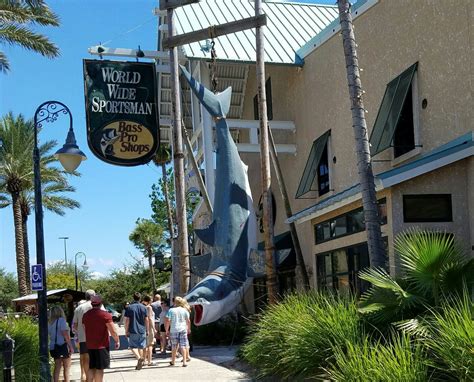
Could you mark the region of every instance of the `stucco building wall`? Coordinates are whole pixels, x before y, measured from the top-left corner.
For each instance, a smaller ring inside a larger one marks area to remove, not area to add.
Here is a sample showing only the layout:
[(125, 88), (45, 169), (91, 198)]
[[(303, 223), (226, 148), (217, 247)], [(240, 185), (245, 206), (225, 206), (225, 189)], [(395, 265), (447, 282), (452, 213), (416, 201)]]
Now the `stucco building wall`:
[[(455, 0), (437, 1), (381, 0), (354, 21), (360, 66), (365, 70), (360, 75), (365, 92), (364, 101), (368, 112), (366, 116), (370, 135), (387, 83), (418, 61), (416, 80), (418, 91), (416, 102), (418, 109), (419, 142), (421, 146), (401, 159), (413, 159), (414, 154), (427, 152), (473, 129), (473, 28), (474, 2), (467, 0)], [(341, 34), (336, 34), (306, 57), (304, 68), (266, 66), (266, 74), (272, 81), (273, 116), (275, 120), (293, 120), (297, 128), (293, 138), (291, 134), (285, 138), (296, 144), (297, 155), (283, 154), (279, 156), (294, 213), (358, 183), (355, 148)], [(441, 170), (436, 174), (429, 174), (401, 184), (387, 194), (389, 222), (393, 211), (393, 229), (391, 223), (383, 228), (390, 241), (405, 225), (401, 223), (401, 194), (406, 193), (446, 192), (453, 194), (453, 213), (456, 217), (452, 227), (471, 243), (474, 243), (472, 216), (474, 205), (473, 159)], [(306, 199), (294, 199), (313, 141), (331, 128), (329, 144), (329, 154), (331, 191), (320, 198)], [(314, 268), (314, 254), (323, 252), (331, 246), (342, 246), (354, 241), (365, 241), (364, 233), (328, 242), (323, 247), (314, 245), (313, 224), (328, 217), (322, 216), (310, 222), (296, 224), (307, 265)], [(260, 158), (258, 154), (242, 154), (243, 159), (249, 166), (249, 177), (256, 204), (261, 194), (260, 177)], [(253, 98), (256, 93), (255, 69), (251, 66), (247, 85), (243, 119), (253, 119)], [(376, 174), (400, 164), (402, 160), (392, 161), (392, 148), (374, 157), (373, 169)], [(278, 209), (275, 233), (287, 231), (286, 219), (274, 172), (272, 172), (272, 188), (277, 200)], [(393, 250), (390, 245), (391, 269), (395, 269)], [(423, 110), (420, 104), (425, 98), (428, 106)], [(438, 182), (440, 175), (446, 179)], [(340, 214), (342, 209), (333, 213)]]

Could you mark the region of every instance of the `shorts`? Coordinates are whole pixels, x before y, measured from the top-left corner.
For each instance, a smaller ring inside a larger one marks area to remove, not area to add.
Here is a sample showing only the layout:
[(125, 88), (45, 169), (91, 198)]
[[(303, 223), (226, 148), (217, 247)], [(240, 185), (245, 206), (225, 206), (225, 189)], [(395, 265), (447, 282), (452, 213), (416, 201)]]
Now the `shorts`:
[(130, 333), (129, 336), (128, 340), (130, 348), (143, 349), (146, 347), (146, 335), (144, 334), (134, 334)]
[(160, 332), (162, 333), (166, 333), (165, 325), (163, 324), (161, 324), (160, 327)]
[(89, 356), (89, 368), (92, 369), (96, 369), (101, 370), (106, 369), (110, 367), (110, 356), (109, 349), (105, 348), (101, 348), (103, 349), (90, 349), (88, 350)]
[(182, 331), (180, 332), (170, 333), (170, 339), (172, 347), (172, 348), (176, 348), (179, 344), (180, 347), (189, 347), (188, 337), (186, 331)]
[(152, 346), (156, 343), (155, 334), (155, 330), (151, 330), (153, 331), (149, 331), (147, 336), (146, 339), (146, 344), (148, 348), (148, 346)]
[(79, 345), (79, 352), (82, 356), (82, 354), (87, 354), (88, 352), (88, 351), (87, 347), (86, 342), (80, 342)]

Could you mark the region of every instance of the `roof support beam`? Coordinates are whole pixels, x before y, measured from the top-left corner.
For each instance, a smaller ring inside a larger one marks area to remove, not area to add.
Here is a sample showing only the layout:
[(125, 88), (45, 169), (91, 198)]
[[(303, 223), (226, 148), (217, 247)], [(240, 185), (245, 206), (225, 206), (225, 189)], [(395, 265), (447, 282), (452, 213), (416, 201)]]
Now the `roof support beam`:
[[(259, 120), (251, 120), (231, 119), (227, 119), (227, 121), (229, 128), (250, 129), (259, 128)], [(286, 130), (295, 131), (296, 129), (295, 125), (293, 121), (269, 121), (268, 124), (272, 130)]]
[(159, 4), (160, 10), (164, 10), (177, 8), (182, 6), (200, 2), (200, 0), (160, 0)]
[[(260, 145), (258, 144), (239, 143), (235, 145), (237, 146), (239, 152), (252, 153), (259, 153), (260, 151)], [(296, 146), (293, 144), (276, 144), (276, 149), (277, 153), (288, 154), (296, 154)]]
[(220, 36), (258, 27), (265, 26), (267, 21), (265, 13), (260, 15), (248, 18), (219, 25), (210, 26), (210, 27), (188, 33), (170, 37), (163, 39), (163, 50), (169, 49), (178, 46), (185, 45), (190, 43)]

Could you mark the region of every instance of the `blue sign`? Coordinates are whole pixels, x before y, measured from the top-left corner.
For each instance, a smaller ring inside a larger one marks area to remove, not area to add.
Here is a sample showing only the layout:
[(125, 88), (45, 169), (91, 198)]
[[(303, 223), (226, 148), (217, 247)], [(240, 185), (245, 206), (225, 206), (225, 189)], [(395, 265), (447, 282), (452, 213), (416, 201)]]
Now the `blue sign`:
[(35, 264), (37, 265), (32, 265), (31, 274), (31, 280), (32, 290), (35, 291), (39, 291), (43, 290), (43, 268), (41, 264)]

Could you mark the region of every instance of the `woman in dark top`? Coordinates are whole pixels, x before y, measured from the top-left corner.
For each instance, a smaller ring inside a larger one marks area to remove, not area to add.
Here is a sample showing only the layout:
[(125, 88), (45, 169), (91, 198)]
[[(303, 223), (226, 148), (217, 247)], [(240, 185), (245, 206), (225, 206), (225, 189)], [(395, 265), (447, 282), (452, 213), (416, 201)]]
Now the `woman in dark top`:
[[(64, 312), (62, 308), (58, 306), (53, 306), (51, 309), (48, 329), (50, 340), (49, 347), (51, 355), (54, 359), (54, 382), (58, 382), (61, 369), (63, 366), (64, 381), (69, 382), (70, 380), (71, 355), (74, 351), (71, 341), (69, 327), (66, 321)], [(57, 351), (61, 348), (64, 351)]]

